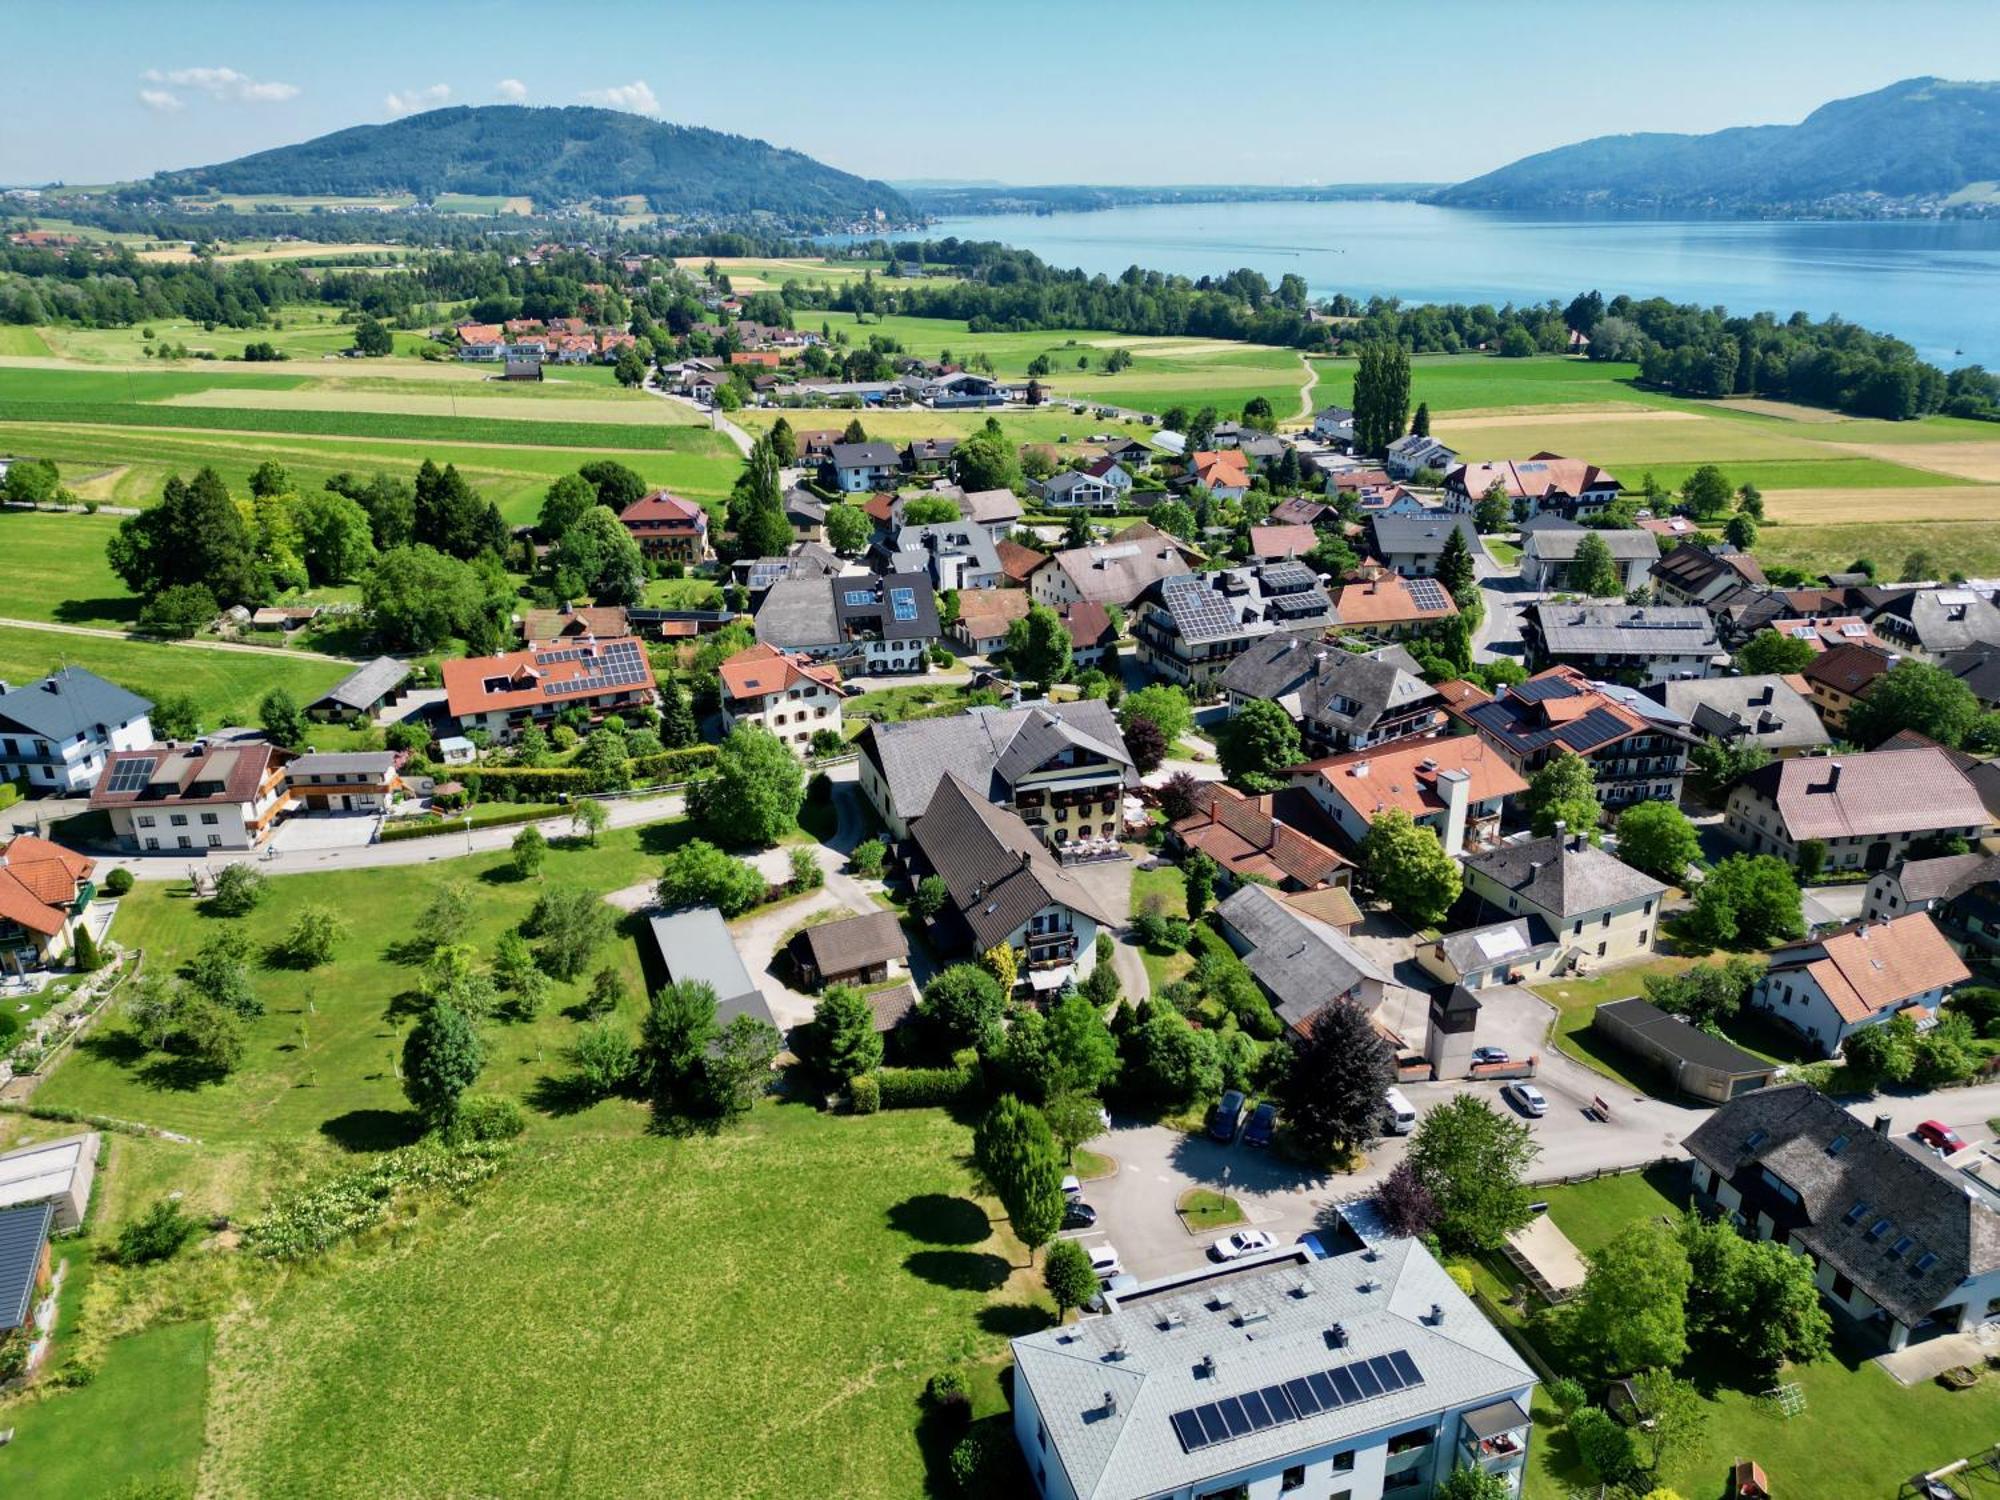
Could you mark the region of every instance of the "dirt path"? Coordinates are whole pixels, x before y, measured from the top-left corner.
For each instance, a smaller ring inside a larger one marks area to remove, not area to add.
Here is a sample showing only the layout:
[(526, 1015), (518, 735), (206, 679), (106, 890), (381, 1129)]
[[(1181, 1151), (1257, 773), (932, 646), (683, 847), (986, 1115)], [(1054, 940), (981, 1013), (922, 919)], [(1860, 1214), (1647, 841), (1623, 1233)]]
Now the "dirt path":
[(300, 649), (279, 648), (232, 642), (195, 640), (175, 641), (107, 628), (79, 626), (6, 617), (0, 617), (0, 626), (62, 634), (215, 651), (272, 656), (293, 660), (319, 660), (338, 663), (352, 667), (360, 664), (355, 659)]
[(1320, 374), (1318, 364), (1302, 355), (1301, 358), (1306, 370), (1306, 380), (1300, 391), (1300, 409), (1296, 417), (1297, 421), (1310, 423), (1314, 414), (1312, 396), (1318, 383)]

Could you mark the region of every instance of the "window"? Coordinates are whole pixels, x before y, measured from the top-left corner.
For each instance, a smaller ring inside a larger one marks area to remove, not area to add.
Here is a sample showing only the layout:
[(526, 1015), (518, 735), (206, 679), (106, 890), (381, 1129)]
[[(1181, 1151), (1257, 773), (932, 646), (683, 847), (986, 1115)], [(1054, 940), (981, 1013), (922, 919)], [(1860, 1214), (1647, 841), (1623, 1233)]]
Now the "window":
[(1296, 1465), (1284, 1469), (1281, 1481), (1281, 1492), (1286, 1492), (1302, 1488), (1305, 1483), (1306, 1470), (1304, 1465)]
[(1350, 1472), (1354, 1469), (1356, 1454), (1354, 1450), (1347, 1450), (1335, 1455), (1331, 1467), (1334, 1472)]
[(1831, 1283), (1831, 1294), (1837, 1301), (1846, 1302), (1852, 1299), (1854, 1287), (1850, 1279), (1843, 1274), (1836, 1272)]
[(159, 847), (158, 839), (154, 837), (148, 837), (144, 839), (144, 847), (150, 851), (156, 851)]
[(1423, 1482), (1426, 1477), (1420, 1465), (1386, 1476), (1382, 1486), (1384, 1494), (1405, 1489), (1415, 1488)]
[(200, 814), (200, 820), (203, 825), (208, 826), (215, 826), (219, 824), (219, 816), (215, 813), (209, 812)]
[(187, 826), (187, 817), (183, 814), (172, 814), (170, 817), (170, 824), (174, 827), (183, 827)]
[(151, 828), (155, 826), (155, 818), (151, 815), (139, 815), (136, 820), (138, 826), (146, 828)]
[(1406, 1430), (1390, 1438), (1387, 1445), (1387, 1453), (1392, 1457), (1415, 1451), (1432, 1444), (1436, 1430), (1427, 1426)]
[(222, 842), (221, 835), (214, 833), (207, 834), (207, 846), (211, 848), (217, 848), (221, 846)]
[(1607, 929), (1611, 926), (1612, 916), (1610, 912), (1605, 912), (1601, 919), (1601, 927)]
[(1866, 1212), (1869, 1204), (1863, 1200), (1855, 1203), (1844, 1216), (1844, 1222), (1851, 1226), (1859, 1222)]

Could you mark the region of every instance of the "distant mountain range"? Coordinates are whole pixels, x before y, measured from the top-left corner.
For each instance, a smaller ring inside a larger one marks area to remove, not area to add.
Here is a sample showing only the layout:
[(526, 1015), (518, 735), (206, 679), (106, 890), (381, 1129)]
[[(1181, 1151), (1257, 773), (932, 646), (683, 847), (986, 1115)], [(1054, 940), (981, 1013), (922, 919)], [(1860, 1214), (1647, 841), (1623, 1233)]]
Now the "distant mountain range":
[(161, 192), (356, 196), (405, 192), (427, 200), (446, 194), (532, 198), (543, 211), (567, 204), (635, 196), (659, 213), (729, 216), (762, 211), (790, 220), (849, 222), (879, 214), (899, 223), (914, 218), (909, 203), (889, 186), (836, 170), (810, 157), (757, 140), (601, 108), (496, 106), (442, 108), (385, 124), (356, 127), (216, 165), (158, 174), (152, 183)]
[(1797, 125), (1736, 127), (1702, 135), (1652, 133), (1600, 137), (1526, 157), (1498, 170), (1433, 193), (1430, 202), (1467, 207), (1655, 209), (1727, 212), (1809, 212), (1879, 198), (1936, 202), (1957, 196), (1985, 202), (2000, 179), (2000, 83), (1949, 81), (1926, 77), (1902, 81), (1875, 92), (1825, 104)]

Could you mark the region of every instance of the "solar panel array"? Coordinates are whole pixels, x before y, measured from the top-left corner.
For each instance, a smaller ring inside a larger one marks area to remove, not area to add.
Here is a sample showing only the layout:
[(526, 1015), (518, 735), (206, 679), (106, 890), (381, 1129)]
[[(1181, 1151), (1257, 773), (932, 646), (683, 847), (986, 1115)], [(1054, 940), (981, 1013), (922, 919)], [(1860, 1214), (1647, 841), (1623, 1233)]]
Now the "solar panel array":
[(638, 643), (623, 639), (604, 646), (537, 654), (541, 663), (569, 660), (592, 660), (594, 669), (584, 676), (544, 684), (542, 688), (545, 698), (593, 693), (643, 684), (647, 679), (647, 669)]
[(1467, 713), (1478, 725), (1492, 730), (1513, 746), (1524, 751), (1538, 750), (1557, 742), (1580, 753), (1609, 742), (1630, 731), (1630, 725), (1604, 707), (1593, 708), (1576, 720), (1559, 726), (1528, 728), (1513, 718), (1504, 704), (1493, 703), (1473, 706)]
[(1414, 578), (1405, 581), (1413, 602), (1418, 609), (1428, 612), (1440, 612), (1448, 609), (1448, 599), (1442, 584), (1434, 578)]
[(1224, 1441), (1293, 1422), (1424, 1384), (1422, 1375), (1407, 1351), (1399, 1350), (1303, 1376), (1174, 1413), (1169, 1419), (1185, 1451), (1192, 1453)]
[(1236, 608), (1202, 576), (1168, 578), (1162, 586), (1162, 597), (1184, 641), (1193, 642), (1217, 639), (1232, 633), (1240, 622)]
[(1296, 560), (1286, 560), (1265, 565), (1261, 571), (1261, 581), (1267, 594), (1296, 592), (1316, 588), (1319, 577), (1310, 567)]
[(899, 622), (914, 622), (918, 615), (914, 589), (907, 587), (894, 587), (889, 590), (889, 594), (893, 618)]
[(873, 590), (844, 590), (843, 597), (845, 605), (849, 607), (865, 607), (877, 602)]
[(1267, 608), (1272, 615), (1288, 619), (1324, 613), (1331, 608), (1331, 603), (1325, 592), (1317, 587), (1308, 590), (1279, 595), (1267, 601)]
[(106, 790), (112, 794), (123, 794), (134, 793), (144, 788), (158, 764), (157, 758), (143, 757), (121, 762), (113, 769)]

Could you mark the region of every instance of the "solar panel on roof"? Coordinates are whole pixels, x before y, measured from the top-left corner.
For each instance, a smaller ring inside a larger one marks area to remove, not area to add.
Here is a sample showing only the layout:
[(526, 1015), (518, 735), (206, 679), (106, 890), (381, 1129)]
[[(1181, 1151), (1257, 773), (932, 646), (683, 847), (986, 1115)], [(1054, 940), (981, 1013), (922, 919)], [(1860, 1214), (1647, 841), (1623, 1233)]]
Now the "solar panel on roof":
[(1174, 1413), (1169, 1419), (1185, 1451), (1190, 1453), (1229, 1439), (1338, 1409), (1348, 1403), (1423, 1385), (1422, 1374), (1407, 1351), (1397, 1350)]
[(1407, 580), (1406, 585), (1416, 606), (1423, 611), (1443, 611), (1447, 606), (1447, 597), (1441, 584), (1435, 579), (1419, 578)]
[(1340, 1400), (1342, 1405), (1363, 1399), (1360, 1385), (1351, 1372), (1351, 1367), (1342, 1366), (1327, 1372), (1327, 1376)]
[(1185, 1452), (1193, 1452), (1207, 1446), (1207, 1440), (1196, 1412), (1191, 1409), (1173, 1413), (1170, 1420)]
[(1406, 1350), (1399, 1349), (1391, 1352), (1388, 1357), (1397, 1371), (1403, 1378), (1405, 1388), (1423, 1384), (1423, 1378), (1413, 1358)]
[(845, 604), (850, 607), (859, 607), (866, 606), (874, 602), (873, 592), (869, 590), (846, 590), (843, 595)]
[(1382, 1384), (1370, 1368), (1366, 1361), (1357, 1361), (1347, 1367), (1347, 1372), (1351, 1375), (1359, 1389), (1363, 1398), (1371, 1398), (1383, 1393)]
[(897, 587), (889, 590), (893, 618), (898, 621), (913, 622), (917, 617), (917, 609), (913, 588)]
[(1406, 1382), (1396, 1370), (1391, 1360), (1386, 1356), (1376, 1356), (1367, 1361), (1368, 1368), (1382, 1383), (1385, 1391), (1393, 1392), (1402, 1388)]
[(1285, 1383), (1285, 1391), (1295, 1411), (1302, 1417), (1316, 1414), (1326, 1406), (1314, 1391), (1310, 1382), (1305, 1379), (1292, 1379)]

